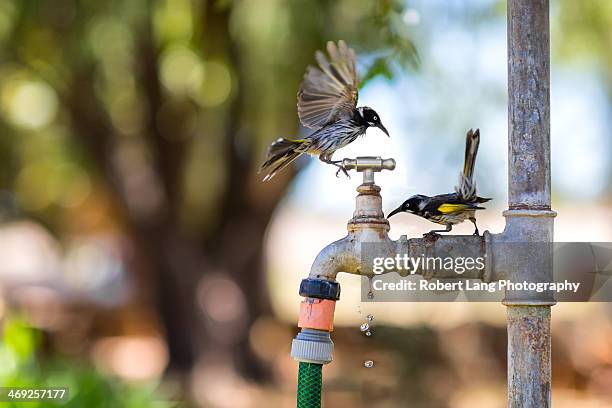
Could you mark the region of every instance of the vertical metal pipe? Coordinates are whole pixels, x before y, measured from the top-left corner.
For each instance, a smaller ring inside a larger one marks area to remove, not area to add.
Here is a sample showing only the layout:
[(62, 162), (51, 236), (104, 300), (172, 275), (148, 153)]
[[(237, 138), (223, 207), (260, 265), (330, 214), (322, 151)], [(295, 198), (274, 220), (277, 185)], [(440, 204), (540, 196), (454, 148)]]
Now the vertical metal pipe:
[(508, 0), (507, 8), (508, 74), (509, 118), (509, 209), (550, 209), (550, 125), (549, 22), (549, 0)]
[[(509, 210), (506, 215), (514, 218), (513, 222), (521, 225), (520, 242), (530, 241), (530, 236), (552, 241), (552, 230), (550, 182), (550, 104), (549, 87), (550, 83), (549, 66), (549, 0), (507, 0), (508, 80), (509, 106)], [(513, 408), (550, 407), (551, 375), (550, 301), (515, 301), (507, 294), (508, 366), (508, 406)], [(550, 218), (550, 223), (530, 221), (529, 217), (540, 216)], [(531, 269), (527, 268), (526, 274), (542, 273), (535, 270), (542, 262), (534, 262)]]
[(538, 408), (551, 406), (551, 365), (550, 306), (517, 306), (513, 305), (507, 307), (508, 359), (508, 407), (515, 408)]

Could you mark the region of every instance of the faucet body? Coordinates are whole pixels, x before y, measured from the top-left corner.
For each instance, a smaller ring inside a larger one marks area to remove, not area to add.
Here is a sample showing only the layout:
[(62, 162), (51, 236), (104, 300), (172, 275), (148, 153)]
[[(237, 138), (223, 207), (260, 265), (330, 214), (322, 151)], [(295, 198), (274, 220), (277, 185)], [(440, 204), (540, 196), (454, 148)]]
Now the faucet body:
[(393, 256), (396, 249), (396, 243), (389, 238), (388, 233), (390, 229), (389, 223), (384, 217), (382, 209), (382, 199), (380, 195), (380, 186), (365, 181), (357, 188), (356, 207), (352, 218), (347, 225), (348, 232), (345, 237), (328, 245), (317, 255), (310, 271), (309, 277), (318, 279), (335, 280), (338, 272), (344, 272), (367, 276), (372, 273), (362, 270), (362, 243), (376, 244), (386, 256)]

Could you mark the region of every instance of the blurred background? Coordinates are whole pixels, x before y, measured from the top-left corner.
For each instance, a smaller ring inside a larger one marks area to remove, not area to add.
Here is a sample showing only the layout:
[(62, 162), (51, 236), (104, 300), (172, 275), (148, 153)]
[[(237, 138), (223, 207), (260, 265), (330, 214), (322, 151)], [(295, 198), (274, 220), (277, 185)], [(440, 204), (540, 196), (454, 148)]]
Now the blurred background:
[[(506, 4), (497, 0), (108, 0), (0, 0), (0, 383), (5, 386), (68, 386), (73, 407), (293, 407), (298, 364), (288, 357), (300, 301), (296, 290), (320, 248), (344, 235), (359, 178), (334, 178), (335, 168), (305, 158), (264, 185), (256, 173), (269, 143), (277, 137), (307, 134), (297, 120), (295, 95), (306, 67), (327, 40), (345, 39), (358, 53), (361, 76), (360, 104), (375, 108), (392, 135), (390, 140), (376, 129), (337, 154), (337, 158), (374, 154), (397, 159), (397, 170), (377, 176), (387, 211), (414, 193), (434, 194), (451, 191), (463, 159), (464, 132), (480, 127), (482, 139), (476, 174), (481, 195), (496, 197), (479, 219), (481, 230), (502, 231), (507, 191)], [(340, 275), (344, 295), (336, 310), (335, 361), (324, 369), (324, 403), (330, 407), (505, 407), (505, 309), (499, 304), (360, 303), (358, 278)], [(605, 0), (551, 0), (553, 206), (558, 212), (555, 232), (557, 241), (612, 241), (612, 2)], [(610, 304), (560, 304), (553, 308), (553, 400), (556, 407), (612, 407), (612, 321)], [(393, 221), (391, 237), (417, 236), (431, 228), (426, 222), (404, 214)], [(358, 330), (368, 314), (374, 315), (372, 336), (367, 338)], [(363, 368), (365, 359), (376, 362), (373, 368)], [(470, 224), (455, 230), (471, 234)]]

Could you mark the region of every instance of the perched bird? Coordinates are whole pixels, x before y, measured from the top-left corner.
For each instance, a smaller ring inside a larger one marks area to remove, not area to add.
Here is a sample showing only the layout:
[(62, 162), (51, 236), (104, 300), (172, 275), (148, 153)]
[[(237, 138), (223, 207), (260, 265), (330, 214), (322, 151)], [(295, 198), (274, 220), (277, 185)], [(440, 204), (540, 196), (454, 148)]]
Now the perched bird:
[(475, 210), (485, 209), (477, 205), (492, 200), (488, 198), (483, 198), (478, 196), (473, 178), (473, 174), (480, 138), (479, 128), (474, 132), (470, 129), (466, 137), (466, 146), (463, 170), (460, 174), (459, 183), (455, 188), (454, 193), (433, 196), (417, 195), (412, 196), (396, 209), (391, 212), (387, 218), (401, 212), (411, 213), (424, 218), (435, 223), (446, 225), (446, 230), (433, 230), (429, 233), (444, 232), (450, 232), (454, 225), (469, 219), (475, 226), (474, 236), (480, 234), (476, 223)]
[(309, 66), (298, 91), (297, 109), (301, 124), (316, 131), (302, 139), (279, 138), (269, 146), (265, 162), (261, 166), (259, 172), (265, 174), (264, 181), (271, 179), (274, 175), (304, 153), (319, 157), (321, 161), (338, 167), (337, 176), (341, 170), (348, 176), (340, 161), (333, 161), (332, 156), (335, 151), (349, 144), (365, 133), (367, 128), (372, 126), (377, 127), (389, 136), (388, 132), (381, 122), (380, 117), (374, 110), (368, 107), (357, 107), (359, 81), (356, 69), (356, 55), (341, 39), (337, 45), (331, 41), (327, 43), (328, 58), (320, 51), (316, 52), (315, 57), (319, 67)]

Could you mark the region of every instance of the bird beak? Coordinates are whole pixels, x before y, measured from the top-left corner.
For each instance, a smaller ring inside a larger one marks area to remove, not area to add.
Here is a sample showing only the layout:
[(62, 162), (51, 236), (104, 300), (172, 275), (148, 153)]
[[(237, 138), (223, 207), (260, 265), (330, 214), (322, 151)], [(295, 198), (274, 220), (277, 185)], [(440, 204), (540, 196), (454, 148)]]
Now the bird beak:
[(401, 206), (397, 208), (387, 215), (387, 219), (391, 218), (391, 216), (392, 216), (403, 211), (400, 209), (402, 208)]
[(378, 123), (377, 126), (380, 129), (389, 137), (390, 137), (389, 133), (382, 123)]

